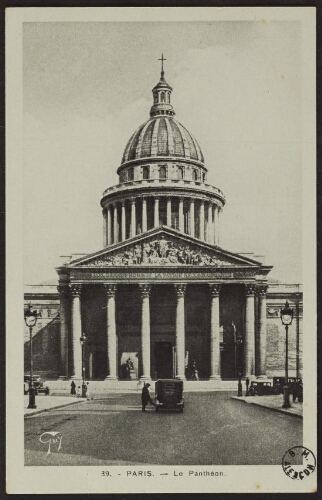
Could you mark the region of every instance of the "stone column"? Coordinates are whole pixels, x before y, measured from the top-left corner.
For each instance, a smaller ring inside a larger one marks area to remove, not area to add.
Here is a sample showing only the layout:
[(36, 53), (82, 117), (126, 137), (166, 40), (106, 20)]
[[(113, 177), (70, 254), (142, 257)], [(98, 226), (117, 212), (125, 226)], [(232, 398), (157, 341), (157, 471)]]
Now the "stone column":
[(175, 286), (177, 297), (176, 320), (176, 355), (177, 359), (176, 368), (177, 369), (176, 378), (184, 380), (185, 378), (185, 300), (184, 300), (186, 289), (186, 284), (178, 284), (173, 286)]
[(142, 197), (142, 231), (143, 233), (147, 231), (147, 201), (146, 197)]
[(214, 208), (214, 243), (215, 245), (219, 245), (219, 208), (220, 207), (216, 206)]
[(209, 202), (208, 207), (208, 213), (207, 232), (207, 242), (212, 243), (213, 239), (212, 234), (212, 204), (213, 203)]
[(118, 241), (118, 216), (117, 205), (115, 202), (114, 207), (114, 243), (117, 243)]
[(69, 298), (69, 290), (68, 286), (59, 285), (57, 288), (60, 298), (60, 372), (62, 377), (68, 377), (68, 320)]
[(204, 201), (202, 200), (200, 205), (200, 209), (199, 226), (199, 238), (202, 240), (204, 240), (205, 236), (204, 211)]
[(157, 197), (155, 198), (154, 199), (154, 228), (160, 227), (159, 226), (159, 198)]
[(126, 238), (126, 218), (125, 207), (125, 203), (126, 202), (122, 201), (121, 216), (121, 241), (124, 241)]
[(266, 318), (266, 299), (267, 285), (258, 286), (259, 306), (259, 351), (258, 349), (259, 355), (259, 375), (266, 375), (266, 345), (267, 341)]
[(111, 228), (112, 224), (111, 221), (112, 221), (111, 214), (111, 206), (109, 205), (107, 209), (107, 245), (111, 245), (112, 241), (112, 237)]
[(222, 208), (218, 207), (218, 213), (217, 230), (217, 244), (219, 247), (220, 243), (220, 223), (221, 213), (221, 209)]
[(214, 380), (217, 379), (221, 379), (220, 352), (220, 327), (219, 304), (219, 297), (221, 286), (220, 284), (210, 284), (211, 296), (211, 310), (210, 333), (210, 379)]
[(151, 284), (139, 284), (140, 291), (142, 304), (141, 317), (141, 352), (142, 370), (142, 374), (140, 378), (144, 380), (148, 380), (151, 378), (150, 369), (150, 305), (149, 300), (151, 289)]
[(117, 378), (116, 348), (116, 329), (115, 306), (115, 298), (117, 286), (116, 284), (104, 284), (106, 294), (107, 304), (106, 308), (107, 314), (106, 319), (107, 345), (108, 369), (108, 374), (104, 380), (112, 380)]
[(193, 237), (195, 237), (195, 203), (194, 199), (190, 199), (190, 235)]
[(107, 245), (107, 214), (105, 209), (104, 208), (102, 212), (103, 216), (103, 247), (106, 247)]
[(167, 197), (167, 226), (170, 227), (172, 226), (172, 218), (171, 201), (171, 197)]
[(181, 196), (179, 199), (179, 231), (183, 233), (184, 231), (184, 221), (183, 204), (183, 199)]
[(80, 339), (82, 335), (81, 316), (81, 309), (80, 298), (82, 285), (78, 284), (70, 284), (71, 299), (71, 344), (72, 358), (71, 377), (72, 379), (81, 380), (82, 378), (82, 353), (81, 348)]
[(245, 343), (244, 356), (245, 376), (248, 377), (255, 374), (255, 354), (254, 350), (255, 344), (255, 330), (254, 326), (255, 322), (255, 307), (254, 294), (255, 292), (254, 285), (250, 284), (246, 286), (246, 312), (245, 319), (246, 317), (245, 334)]
[(130, 203), (131, 201), (131, 237), (134, 237), (136, 234), (136, 202), (135, 198), (131, 198)]

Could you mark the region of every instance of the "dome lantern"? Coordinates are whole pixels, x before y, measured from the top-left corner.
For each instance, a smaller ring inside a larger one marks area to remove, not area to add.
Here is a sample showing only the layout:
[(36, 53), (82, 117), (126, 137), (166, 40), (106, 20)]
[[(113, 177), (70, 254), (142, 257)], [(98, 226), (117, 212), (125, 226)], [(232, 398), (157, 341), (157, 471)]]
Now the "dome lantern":
[(164, 76), (164, 72), (163, 63), (166, 59), (164, 58), (162, 53), (161, 64), (161, 75), (160, 80), (156, 86), (152, 89), (153, 97), (153, 105), (150, 111), (150, 118), (160, 115), (166, 115), (171, 116), (176, 115), (170, 102), (172, 88), (166, 81)]

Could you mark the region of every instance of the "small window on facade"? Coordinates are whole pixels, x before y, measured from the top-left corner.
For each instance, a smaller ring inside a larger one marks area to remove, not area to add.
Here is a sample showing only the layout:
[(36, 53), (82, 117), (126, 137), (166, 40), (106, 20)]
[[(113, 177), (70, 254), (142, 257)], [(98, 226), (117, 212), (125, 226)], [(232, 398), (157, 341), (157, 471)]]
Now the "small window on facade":
[(197, 181), (198, 179), (198, 174), (197, 170), (193, 170), (192, 175), (194, 181)]
[(183, 167), (178, 167), (177, 172), (177, 178), (178, 180), (182, 180), (184, 177), (184, 171)]
[(205, 173), (202, 173), (202, 182), (205, 182)]
[(158, 96), (156, 92), (154, 95), (154, 103), (155, 105), (158, 101)]
[(162, 92), (161, 95), (161, 102), (165, 102), (165, 92)]
[(131, 167), (128, 171), (128, 181), (132, 181), (134, 178), (134, 169), (132, 168)]
[(150, 177), (150, 168), (149, 166), (145, 166), (144, 168), (143, 166), (143, 179), (149, 179)]
[(159, 169), (159, 179), (166, 179), (166, 167), (162, 166)]

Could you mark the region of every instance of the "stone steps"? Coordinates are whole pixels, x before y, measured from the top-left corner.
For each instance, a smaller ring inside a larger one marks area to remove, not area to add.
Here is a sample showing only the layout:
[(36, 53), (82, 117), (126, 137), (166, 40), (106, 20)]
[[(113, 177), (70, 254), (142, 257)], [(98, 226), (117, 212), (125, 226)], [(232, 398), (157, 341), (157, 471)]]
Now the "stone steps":
[[(106, 390), (120, 392), (135, 391), (141, 391), (143, 386), (143, 382), (136, 380), (129, 380), (125, 381), (115, 380), (105, 380), (103, 381), (89, 381), (89, 390), (91, 394), (94, 393), (105, 392)], [(192, 381), (184, 381), (184, 390), (187, 392), (191, 391), (210, 390), (223, 390), (221, 391), (230, 390), (237, 390), (237, 380), (206, 380)], [(71, 380), (49, 380), (44, 382), (44, 384), (49, 386), (51, 391), (69, 391), (70, 389)], [(75, 380), (76, 386), (82, 386), (82, 381)], [(153, 392), (155, 381), (149, 381)]]

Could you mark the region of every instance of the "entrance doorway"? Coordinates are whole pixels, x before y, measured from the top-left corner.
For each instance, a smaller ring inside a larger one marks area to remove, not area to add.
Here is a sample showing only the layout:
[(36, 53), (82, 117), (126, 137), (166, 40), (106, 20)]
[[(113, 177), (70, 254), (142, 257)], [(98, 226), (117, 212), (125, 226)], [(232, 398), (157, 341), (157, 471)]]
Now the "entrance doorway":
[(155, 342), (154, 350), (155, 368), (155, 372), (156, 378), (173, 378), (173, 348), (171, 342), (160, 341), (162, 342)]

